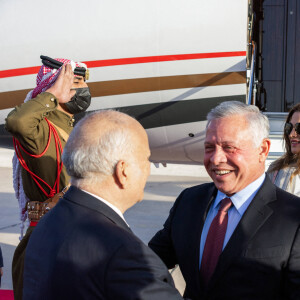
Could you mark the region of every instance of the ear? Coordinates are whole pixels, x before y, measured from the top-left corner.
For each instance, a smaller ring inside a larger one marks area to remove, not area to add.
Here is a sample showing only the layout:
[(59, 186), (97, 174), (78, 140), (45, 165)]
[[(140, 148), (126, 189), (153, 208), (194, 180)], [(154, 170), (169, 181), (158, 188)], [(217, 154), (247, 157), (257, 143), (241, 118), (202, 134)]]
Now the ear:
[(265, 162), (265, 160), (266, 160), (270, 150), (271, 141), (268, 139), (264, 139), (261, 144), (259, 148), (259, 161), (261, 162)]
[(119, 160), (115, 168), (115, 177), (119, 186), (123, 189), (127, 186), (128, 182), (128, 175), (129, 168), (128, 170), (128, 165), (125, 161)]

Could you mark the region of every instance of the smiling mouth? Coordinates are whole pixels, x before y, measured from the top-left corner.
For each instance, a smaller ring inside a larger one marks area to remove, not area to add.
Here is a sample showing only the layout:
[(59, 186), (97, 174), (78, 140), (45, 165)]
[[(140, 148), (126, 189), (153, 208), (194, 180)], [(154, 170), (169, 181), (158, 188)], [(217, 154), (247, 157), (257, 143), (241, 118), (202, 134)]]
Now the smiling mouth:
[(221, 176), (224, 175), (231, 173), (233, 171), (227, 170), (214, 170), (214, 171), (216, 174)]

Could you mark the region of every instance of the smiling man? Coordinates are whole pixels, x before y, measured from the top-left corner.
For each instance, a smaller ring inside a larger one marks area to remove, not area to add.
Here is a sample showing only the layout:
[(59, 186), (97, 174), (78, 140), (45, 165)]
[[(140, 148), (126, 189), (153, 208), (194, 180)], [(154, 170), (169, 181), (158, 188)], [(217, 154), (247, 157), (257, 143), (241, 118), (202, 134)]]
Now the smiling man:
[(265, 163), (270, 147), (268, 119), (254, 106), (249, 106), (239, 102), (231, 101), (222, 103), (209, 113), (206, 131), (204, 165), (213, 182), (197, 186), (184, 190), (177, 199), (163, 228), (150, 241), (149, 246), (159, 255), (169, 268), (179, 265), (186, 283), (185, 297), (196, 299), (300, 299), (300, 199), (276, 187), (265, 174)]

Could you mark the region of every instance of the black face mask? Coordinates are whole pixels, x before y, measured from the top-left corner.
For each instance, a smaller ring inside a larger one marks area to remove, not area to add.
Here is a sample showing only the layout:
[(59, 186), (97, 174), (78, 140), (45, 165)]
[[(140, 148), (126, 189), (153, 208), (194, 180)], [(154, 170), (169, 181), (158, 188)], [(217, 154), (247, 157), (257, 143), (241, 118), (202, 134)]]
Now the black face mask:
[(68, 110), (71, 114), (75, 114), (80, 113), (86, 111), (89, 106), (90, 106), (91, 100), (91, 95), (88, 87), (83, 87), (85, 88), (78, 88), (74, 90), (76, 90), (76, 94), (72, 97), (70, 101), (66, 103), (65, 104)]

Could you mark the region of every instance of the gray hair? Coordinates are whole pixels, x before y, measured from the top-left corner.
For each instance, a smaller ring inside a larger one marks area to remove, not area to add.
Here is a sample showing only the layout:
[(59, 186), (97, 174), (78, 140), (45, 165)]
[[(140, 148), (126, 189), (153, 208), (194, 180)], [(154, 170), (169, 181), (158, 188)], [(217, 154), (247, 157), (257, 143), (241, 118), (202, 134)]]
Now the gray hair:
[(224, 118), (236, 115), (243, 115), (246, 119), (249, 126), (249, 130), (253, 137), (254, 146), (258, 147), (264, 139), (268, 138), (269, 134), (270, 127), (268, 118), (259, 111), (258, 107), (252, 105), (248, 105), (244, 103), (236, 101), (226, 101), (228, 102), (223, 102), (209, 112), (207, 116), (208, 123), (207, 127), (211, 121), (215, 119)]
[[(63, 151), (62, 159), (68, 173), (71, 177), (71, 184), (78, 186), (83, 183), (91, 183), (101, 182), (105, 177), (114, 173), (115, 167), (118, 161), (131, 158), (133, 153), (131, 138), (131, 134), (128, 128), (128, 122), (129, 116), (120, 112), (109, 110), (90, 114), (81, 120), (74, 128)], [(97, 127), (97, 121), (106, 120), (105, 128), (99, 128), (99, 121)]]

